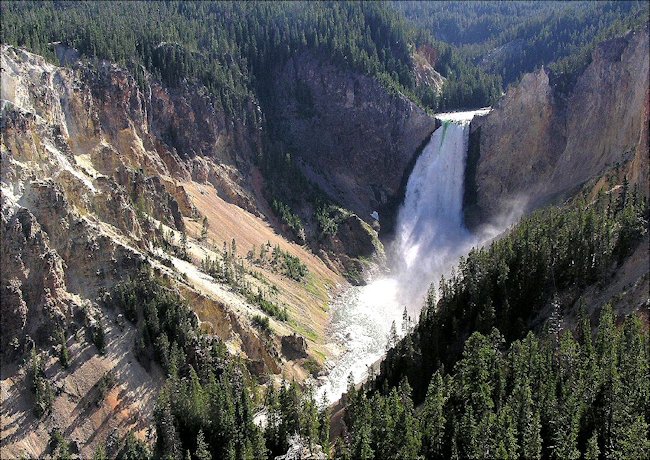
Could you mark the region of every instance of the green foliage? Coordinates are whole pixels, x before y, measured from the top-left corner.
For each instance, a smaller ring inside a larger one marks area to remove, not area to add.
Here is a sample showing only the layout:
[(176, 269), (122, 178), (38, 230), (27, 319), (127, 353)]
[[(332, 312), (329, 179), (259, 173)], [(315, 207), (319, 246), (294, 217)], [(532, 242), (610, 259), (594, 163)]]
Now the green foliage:
[[(352, 428), (344, 450), (356, 458), (377, 458), (405, 440), (396, 441), (391, 436), (405, 436), (401, 431), (392, 433), (385, 407), (392, 394), (405, 376), (414, 387), (413, 399), (423, 403), (420, 431), (406, 438), (422, 442), (420, 454), (428, 458), (596, 458), (603, 455), (614, 458), (647, 457), (650, 391), (648, 333), (637, 316), (628, 317), (619, 330), (610, 306), (603, 309), (597, 336), (592, 341), (592, 326), (583, 308), (575, 336), (562, 325), (562, 306), (557, 299), (577, 299), (585, 289), (601, 285), (611, 276), (612, 268), (624, 262), (647, 232), (648, 212), (647, 200), (624, 186), (590, 200), (579, 197), (565, 207), (543, 209), (524, 219), (507, 234), (487, 248), (470, 252), (449, 279), (441, 279), (438, 297), (431, 289), (417, 326), (388, 353), (379, 377), (370, 385), (371, 393), (350, 391), (347, 426)], [(532, 319), (548, 306), (552, 309), (543, 335), (525, 335)], [(444, 368), (454, 368), (445, 378)], [(390, 447), (382, 443), (391, 438)]]
[[(154, 414), (154, 420), (157, 433), (154, 458), (180, 458), (184, 452), (194, 452), (197, 458), (236, 458), (249, 459), (266, 458), (262, 432), (253, 424), (253, 412), (246, 375), (238, 364), (228, 358), (224, 344), (217, 340), (200, 334), (195, 316), (176, 292), (164, 286), (161, 280), (153, 276), (149, 269), (145, 268), (133, 278), (117, 285), (111, 293), (109, 301), (125, 311), (126, 316), (135, 323), (140, 332), (136, 346), (144, 356), (140, 359), (149, 360), (153, 356), (168, 374), (168, 379), (158, 398)], [(150, 458), (146, 446), (132, 438), (128, 438), (121, 458)]]
[(288, 321), (289, 317), (286, 308), (281, 308), (276, 304), (266, 299), (262, 291), (258, 290), (258, 293), (255, 295), (251, 293), (246, 296), (247, 300), (251, 303), (260, 307), (264, 312), (273, 317), (281, 321)]
[(182, 452), (189, 450), (199, 458), (234, 458), (251, 459), (266, 458), (263, 436), (261, 431), (253, 422), (253, 410), (248, 389), (242, 374), (236, 366), (228, 365), (223, 367), (206, 369), (202, 378), (190, 367), (187, 374), (182, 378), (170, 377), (157, 402), (154, 417), (158, 435), (155, 456), (159, 458), (178, 458)]
[(305, 237), (305, 232), (303, 224), (299, 216), (293, 213), (287, 205), (277, 200), (273, 200), (272, 205), (273, 210), (290, 229), (291, 229), (295, 236), (300, 241), (304, 241)]
[(427, 104), (435, 110), (442, 111), (464, 108), (475, 108), (491, 105), (497, 101), (502, 92), (501, 76), (491, 74), (483, 70), (472, 62), (467, 55), (444, 43), (436, 43), (437, 55), (434, 65), (447, 80), (442, 86), (442, 93), (438, 99), (434, 99), (426, 93), (426, 87), (415, 90), (424, 101), (431, 101)]
[(283, 266), (285, 274), (290, 278), (296, 281), (300, 281), (308, 274), (308, 270), (305, 264), (301, 261), (299, 257), (295, 256), (283, 251), (282, 254), (283, 262)]
[(188, 251), (188, 241), (186, 233), (184, 229), (181, 233), (180, 244), (175, 250), (176, 255), (181, 259), (187, 261), (192, 261)]
[(422, 430), (423, 438), (423, 449), (427, 458), (439, 458), (443, 456), (444, 450), (444, 444), (445, 428), (447, 421), (444, 411), (448, 398), (448, 392), (444, 381), (440, 373), (436, 372), (430, 382), (424, 404), (421, 418), (423, 422)]
[(105, 446), (103, 443), (98, 443), (96, 448), (93, 454), (92, 460), (108, 460), (108, 457)]
[(110, 390), (115, 386), (116, 382), (116, 378), (114, 372), (111, 370), (109, 370), (100, 378), (97, 384), (97, 391), (98, 393), (96, 403), (99, 407)]
[(39, 418), (47, 414), (51, 411), (54, 398), (54, 392), (50, 381), (45, 374), (45, 365), (43, 361), (43, 357), (34, 348), (31, 352), (31, 362), (30, 370), (28, 374), (31, 389), (35, 397), (34, 414)]
[[(550, 1), (546, 2), (479, 2), (469, 1), (447, 2), (392, 2), (393, 6), (424, 31), (437, 39), (454, 45), (462, 57), (476, 62), (486, 71), (500, 76), (507, 85), (519, 79), (522, 74), (545, 65), (551, 67), (555, 76), (554, 83), (565, 91), (575, 81), (575, 77), (589, 62), (591, 52), (597, 42), (623, 33), (628, 29), (646, 24), (648, 20), (647, 3), (631, 1), (573, 2)], [(461, 76), (452, 83), (457, 86), (462, 80)], [(436, 69), (444, 68), (444, 64), (438, 63)]]
[(59, 344), (59, 359), (63, 368), (68, 368), (70, 364), (70, 354), (69, 350), (67, 346), (67, 340), (65, 334), (64, 328), (59, 328), (56, 333)]
[[(140, 332), (135, 344), (137, 355), (140, 360), (147, 364), (150, 360), (155, 359), (169, 375), (177, 375), (192, 348), (202, 342), (202, 338), (198, 335), (198, 320), (177, 292), (165, 287), (146, 267), (134, 277), (115, 286), (108, 301), (124, 311), (127, 318), (134, 323)], [(195, 365), (207, 358), (194, 355), (190, 361)]]
[(151, 458), (151, 453), (146, 443), (136, 438), (133, 432), (130, 432), (126, 438), (124, 444), (117, 457), (118, 460), (146, 460)]
[[(326, 408), (319, 409), (310, 387), (303, 392), (295, 382), (283, 382), (278, 389), (270, 385), (266, 394), (265, 405), (267, 412), (267, 425), (264, 435), (267, 448), (272, 458), (276, 455), (285, 454), (289, 446), (289, 437), (296, 434), (305, 439), (310, 446), (320, 442), (329, 436), (329, 422)], [(327, 443), (320, 445), (327, 448)]]
[(269, 319), (268, 317), (256, 314), (252, 317), (252, 320), (253, 324), (261, 330), (266, 333), (270, 333), (272, 330), (270, 326)]
[(319, 374), (322, 370), (322, 366), (314, 359), (312, 358), (308, 358), (302, 363), (302, 367), (310, 373), (313, 377), (317, 378)]
[[(246, 279), (244, 275), (249, 272), (245, 269), (242, 257), (237, 258), (235, 250), (236, 246), (232, 245), (229, 252), (225, 245), (221, 262), (215, 257), (214, 259), (208, 256), (202, 261), (201, 268), (203, 271), (219, 281), (230, 285), (247, 299), (248, 302), (259, 307), (266, 313), (282, 321), (288, 321), (288, 315), (286, 308), (282, 308), (268, 298), (267, 293), (260, 289), (255, 292), (250, 284)], [(247, 258), (251, 261), (255, 258), (253, 253)], [(268, 247), (264, 244), (262, 252), (264, 255), (264, 248)], [(279, 250), (278, 254), (287, 254)], [(299, 258), (295, 263), (300, 264)], [(258, 263), (263, 262), (258, 259)], [(306, 272), (306, 267), (302, 266)], [(299, 270), (294, 267), (294, 271)], [(288, 269), (285, 269), (288, 274)]]
[(65, 438), (61, 432), (57, 429), (55, 429), (51, 437), (50, 444), (53, 450), (53, 458), (56, 458), (60, 460), (68, 460), (72, 459), (69, 442)]
[[(327, 53), (336, 64), (372, 75), (386, 74), (402, 87), (409, 88), (414, 86), (408, 43), (410, 30), (399, 14), (382, 5), (373, 3), (287, 2), (113, 2), (109, 5), (99, 2), (3, 2), (2, 7), (3, 22), (9, 26), (2, 29), (2, 42), (27, 47), (33, 51), (54, 58), (50, 43), (58, 41), (78, 49), (84, 56), (110, 60), (129, 65), (142, 87), (146, 84), (141, 68), (172, 86), (195, 80), (206, 86), (227, 113), (250, 120), (258, 119), (248, 104), (258, 86), (263, 84), (270, 68), (305, 50)], [(166, 27), (151, 27), (151, 24), (164, 24)]]
[(340, 208), (330, 204), (320, 203), (315, 215), (316, 220), (320, 233), (320, 237), (332, 237), (336, 235), (340, 221), (344, 216), (344, 214)]
[(200, 240), (202, 241), (206, 241), (207, 239), (209, 226), (209, 222), (207, 216), (203, 216), (205, 217), (202, 220), (202, 227), (200, 236)]
[(197, 436), (195, 456), (196, 460), (211, 460), (212, 458), (210, 450), (210, 446), (206, 443), (204, 434), (202, 430), (199, 430)]
[[(180, 245), (176, 245), (174, 242), (175, 238), (174, 231), (170, 229), (167, 233), (165, 230), (161, 221), (155, 235), (156, 237), (154, 243), (165, 250), (165, 252), (169, 252), (173, 254), (177, 257), (187, 261), (189, 261), (189, 255), (187, 252), (187, 236), (182, 231), (180, 241), (179, 240)], [(163, 264), (166, 259), (163, 259)]]
[(370, 459), (377, 458), (388, 459), (417, 458), (422, 446), (422, 434), (419, 421), (416, 416), (410, 394), (411, 390), (407, 382), (403, 382), (398, 388), (393, 388), (385, 397), (378, 392), (369, 399), (364, 392), (348, 392), (348, 407), (346, 421), (350, 434), (348, 441), (348, 447), (352, 457)]
[(649, 333), (638, 314), (627, 317), (621, 328), (617, 327), (611, 307), (607, 306), (602, 311), (595, 348), (591, 340), (591, 324), (583, 317), (583, 325), (575, 337), (571, 331), (562, 331), (558, 342), (556, 334), (548, 332), (535, 337), (531, 332), (524, 339), (514, 341), (506, 350), (503, 336), (494, 328), (488, 336), (475, 331), (466, 341), (463, 352), (452, 373), (443, 378), (443, 372), (436, 372), (430, 382), (421, 413), (413, 419), (410, 389), (404, 383), (384, 394), (349, 391), (346, 423), (351, 431), (345, 445), (354, 458), (417, 458), (418, 454), (428, 459), (457, 457), (464, 458), (597, 458), (602, 451), (609, 458), (646, 458), (650, 452), (650, 444), (647, 436), (649, 424), (650, 358)]
[(106, 350), (106, 334), (103, 321), (100, 317), (97, 317), (91, 326), (90, 329), (91, 338), (93, 343), (97, 348), (100, 354), (104, 354)]
[[(525, 218), (504, 237), (496, 241), (486, 248), (471, 251), (460, 263), (451, 278), (440, 280), (439, 301), (427, 303), (421, 313), (420, 321), (411, 335), (387, 355), (378, 384), (382, 386), (384, 379), (391, 386), (395, 386), (406, 375), (414, 387), (417, 402), (423, 400), (430, 377), (440, 365), (452, 366), (459, 356), (461, 340), (476, 331), (488, 334), (495, 325), (501, 330), (507, 343), (524, 336), (531, 320), (543, 309), (550, 305), (560, 292), (575, 297), (584, 289), (604, 283), (611, 274), (612, 267), (624, 260), (647, 230), (648, 208), (646, 199), (633, 192), (626, 194), (603, 194), (591, 202), (579, 197), (571, 204), (561, 208), (553, 207), (538, 211)], [(562, 312), (561, 305), (557, 304), (558, 316)]]
[(302, 281), (309, 273), (307, 266), (301, 261), (299, 257), (295, 256), (284, 250), (278, 245), (272, 247), (270, 242), (266, 242), (268, 243), (261, 246), (260, 251), (259, 258), (255, 259), (253, 258), (255, 263), (259, 266), (268, 266), (272, 270), (283, 274), (296, 281)]

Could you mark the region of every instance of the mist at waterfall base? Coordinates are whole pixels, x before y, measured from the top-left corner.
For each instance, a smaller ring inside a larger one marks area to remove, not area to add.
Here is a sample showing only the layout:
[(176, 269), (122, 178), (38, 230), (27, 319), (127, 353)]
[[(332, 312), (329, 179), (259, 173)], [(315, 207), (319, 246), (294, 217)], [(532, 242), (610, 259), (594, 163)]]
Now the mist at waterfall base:
[(395, 239), (387, 248), (388, 263), (386, 271), (377, 275), (367, 285), (349, 288), (333, 301), (330, 329), (333, 346), (342, 350), (339, 355), (327, 363), (328, 376), (321, 377), (321, 384), (316, 391), (319, 398), (324, 396), (331, 402), (337, 401), (346, 390), (348, 377), (351, 373), (356, 383), (367, 377), (368, 366), (377, 361), (385, 352), (392, 323), (396, 323), (398, 334), (402, 327), (402, 317), (405, 307), (412, 318), (417, 318), (431, 284), (438, 282), (441, 276), (448, 273), (462, 255), (466, 254), (470, 249), (496, 236), (504, 227), (491, 229), (478, 235), (470, 233), (463, 225), (463, 209), (464, 177), (470, 121), (475, 115), (487, 113), (489, 109), (436, 115), (442, 124), (432, 135), (430, 140), (417, 160), (407, 184), (404, 202), (398, 213)]

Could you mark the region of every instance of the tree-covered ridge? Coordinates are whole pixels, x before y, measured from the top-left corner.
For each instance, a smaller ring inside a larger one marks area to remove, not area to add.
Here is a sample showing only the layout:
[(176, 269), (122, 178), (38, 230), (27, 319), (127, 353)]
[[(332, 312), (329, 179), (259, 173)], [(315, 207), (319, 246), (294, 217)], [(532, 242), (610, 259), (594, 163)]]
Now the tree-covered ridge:
[[(138, 361), (148, 369), (155, 363), (159, 364), (167, 377), (158, 397), (153, 419), (156, 435), (153, 449), (130, 435), (120, 446), (107, 453), (112, 457), (127, 459), (166, 459), (189, 458), (202, 460), (217, 459), (265, 459), (286, 452), (290, 437), (297, 433), (310, 445), (320, 444), (327, 452), (329, 440), (329, 419), (326, 406), (321, 408), (309, 391), (304, 391), (295, 383), (283, 382), (277, 390), (271, 382), (264, 396), (261, 386), (248, 372), (241, 361), (232, 357), (220, 339), (201, 333), (195, 316), (184, 299), (161, 278), (156, 276), (146, 264), (137, 275), (115, 286), (105, 297), (105, 303), (112, 308), (118, 308), (139, 330), (133, 345)], [(32, 357), (36, 386), (39, 381), (40, 357)], [(261, 411), (265, 414), (266, 422), (263, 428), (254, 422), (255, 414)], [(100, 445), (97, 452), (106, 458), (106, 446)], [(65, 450), (65, 439), (59, 450)]]
[(347, 433), (342, 457), (358, 459), (447, 458), (551, 459), (647, 458), (650, 453), (649, 423), (650, 419), (650, 350), (647, 324), (638, 316), (626, 317), (622, 327), (617, 327), (612, 309), (608, 306), (603, 309), (595, 339), (592, 335), (592, 325), (586, 315), (582, 315), (578, 332), (563, 331), (551, 320), (545, 333), (537, 336), (532, 333), (506, 347), (504, 338), (496, 328), (487, 335), (476, 332), (466, 341), (462, 356), (449, 375), (440, 369), (431, 377), (423, 404), (415, 410), (411, 397), (409, 384), (404, 381), (386, 395), (376, 391), (372, 397), (351, 387), (348, 392)]
[(433, 289), (421, 313), (419, 324), (396, 347), (387, 353), (377, 385), (397, 386), (405, 375), (413, 387), (416, 401), (422, 401), (430, 376), (441, 366), (452, 367), (460, 355), (464, 340), (476, 331), (486, 334), (495, 326), (499, 329), (508, 343), (523, 337), (543, 310), (556, 306), (559, 311), (572, 308), (586, 287), (606, 283), (615, 267), (621, 264), (647, 232), (649, 213), (647, 200), (624, 185), (607, 193), (600, 193), (594, 201), (588, 201), (587, 196), (577, 197), (571, 205), (540, 210), (525, 218), (505, 236), (483, 249), (473, 250), (461, 261), (452, 277), (440, 281), (438, 301)]
[(3, 15), (2, 42), (22, 46), (54, 60), (51, 42), (61, 42), (76, 49), (85, 57), (106, 59), (129, 66), (137, 74), (143, 65), (153, 76), (173, 86), (184, 80), (195, 80), (206, 86), (211, 93), (220, 97), (223, 107), (231, 113), (244, 110), (246, 101), (254, 94), (266, 91), (265, 80), (273, 66), (280, 65), (293, 55), (305, 50), (323, 54), (340, 65), (376, 77), (387, 86), (403, 92), (416, 100), (420, 95), (431, 108), (459, 106), (488, 105), (500, 94), (500, 82), (466, 61), (451, 55), (439, 66), (444, 76), (465, 82), (463, 92), (451, 85), (444, 90), (450, 93), (440, 101), (432, 99), (432, 95), (416, 89), (412, 58), (413, 45), (422, 39), (399, 13), (383, 4), (372, 2), (64, 2), (3, 2), (1, 6)]
[(487, 71), (501, 76), (505, 84), (513, 83), (523, 74), (545, 65), (554, 64), (554, 71), (568, 78), (584, 68), (596, 43), (648, 22), (648, 11), (647, 2), (633, 1), (609, 1), (543, 2), (521, 1), (507, 2), (485, 1), (469, 1), (445, 2), (393, 2), (393, 6), (413, 22), (436, 38), (458, 46), (462, 52)]

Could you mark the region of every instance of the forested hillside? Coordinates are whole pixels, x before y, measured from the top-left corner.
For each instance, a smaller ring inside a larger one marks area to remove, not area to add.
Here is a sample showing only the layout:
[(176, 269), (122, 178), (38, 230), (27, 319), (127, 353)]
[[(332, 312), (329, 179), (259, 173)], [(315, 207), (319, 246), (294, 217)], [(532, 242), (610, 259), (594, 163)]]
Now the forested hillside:
[(505, 236), (485, 248), (473, 250), (461, 260), (449, 279), (440, 279), (437, 297), (432, 289), (413, 332), (388, 353), (377, 381), (379, 389), (385, 382), (394, 387), (406, 375), (413, 386), (416, 402), (423, 400), (431, 374), (442, 366), (450, 369), (460, 356), (464, 340), (476, 331), (487, 335), (494, 326), (499, 329), (507, 343), (523, 338), (530, 329), (537, 326), (538, 315), (546, 310), (542, 316), (576, 314), (583, 291), (590, 286), (606, 284), (614, 271), (632, 252), (646, 235), (649, 217), (647, 199), (626, 188), (616, 198), (613, 193), (601, 194), (593, 203), (580, 196), (569, 206), (545, 208), (526, 217)]
[(648, 432), (650, 412), (648, 318), (645, 308), (618, 318), (609, 304), (602, 308), (595, 339), (591, 338), (599, 305), (586, 303), (584, 295), (590, 288), (602, 289), (625, 260), (640, 246), (647, 245), (648, 201), (625, 185), (591, 200), (584, 195), (561, 207), (545, 208), (525, 218), (506, 235), (485, 248), (471, 251), (449, 278), (440, 280), (439, 298), (432, 287), (417, 324), (408, 326), (405, 337), (389, 350), (378, 375), (371, 378), (362, 391), (348, 387), (344, 454), (351, 458), (473, 458), (644, 458), (650, 451)]
[[(169, 84), (175, 84), (184, 79), (196, 79), (206, 85), (211, 92), (220, 98), (224, 107), (241, 115), (243, 103), (251, 92), (263, 91), (271, 67), (280, 65), (289, 57), (305, 49), (325, 54), (342, 66), (355, 69), (380, 79), (384, 84), (417, 99), (412, 60), (412, 48), (425, 39), (395, 11), (379, 3), (293, 2), (170, 2), (119, 2), (109, 5), (98, 2), (40, 2), (37, 6), (31, 2), (4, 2), (2, 11), (6, 26), (2, 31), (2, 42), (25, 47), (37, 53), (54, 58), (51, 42), (61, 42), (78, 50), (87, 57), (106, 59), (130, 66), (137, 74), (139, 64)], [(446, 107), (488, 105), (500, 94), (500, 83), (461, 58), (447, 52), (438, 66), (443, 75), (455, 81), (464, 81), (463, 93), (449, 85), (440, 99), (427, 95), (427, 103), (435, 108), (439, 105)], [(165, 27), (150, 27), (153, 22)]]
[(609, 306), (602, 311), (595, 336), (592, 330), (595, 324), (583, 313), (577, 332), (562, 329), (560, 322), (552, 319), (544, 333), (531, 334), (508, 345), (497, 328), (486, 334), (478, 332), (471, 335), (465, 343), (462, 356), (451, 370), (439, 369), (432, 375), (423, 403), (416, 409), (411, 398), (411, 388), (406, 380), (386, 393), (363, 394), (350, 387), (346, 422), (349, 429), (342, 457), (355, 459), (414, 458), (440, 459), (473, 458), (526, 459), (549, 458), (557, 459), (646, 458), (650, 449), (648, 436), (649, 394), (648, 361), (650, 357), (647, 318), (629, 316), (621, 327)]
[(637, 25), (647, 23), (648, 7), (646, 2), (633, 1), (571, 2), (552, 1), (546, 2), (519, 1), (509, 2), (447, 2), (407, 2), (393, 2), (394, 7), (415, 24), (438, 39), (457, 46), (460, 53), (489, 73), (500, 75), (506, 85), (518, 80), (523, 73), (530, 72), (543, 65), (550, 66), (558, 74), (559, 84), (564, 85), (588, 64), (592, 50), (596, 43), (621, 33)]

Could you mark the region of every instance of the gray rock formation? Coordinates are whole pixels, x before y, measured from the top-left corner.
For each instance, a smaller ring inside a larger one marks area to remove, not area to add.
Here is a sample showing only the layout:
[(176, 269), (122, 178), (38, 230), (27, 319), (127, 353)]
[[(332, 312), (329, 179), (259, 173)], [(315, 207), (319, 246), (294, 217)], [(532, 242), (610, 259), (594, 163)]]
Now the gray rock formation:
[(303, 171), (331, 197), (366, 220), (374, 209), (381, 210), (400, 193), (400, 186), (418, 148), (434, 129), (435, 120), (401, 94), (388, 90), (374, 78), (344, 70), (309, 53), (303, 53), (291, 59), (273, 74), (274, 110), (272, 115), (277, 122), (279, 133), (301, 162)]
[(315, 444), (310, 446), (308, 441), (299, 435), (295, 434), (289, 438), (289, 447), (286, 453), (280, 456), (276, 456), (274, 460), (326, 460), (327, 456), (320, 445)]

